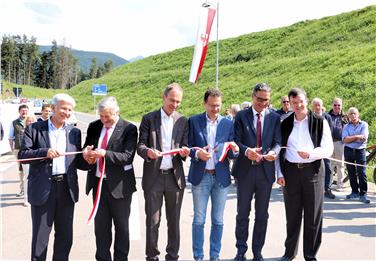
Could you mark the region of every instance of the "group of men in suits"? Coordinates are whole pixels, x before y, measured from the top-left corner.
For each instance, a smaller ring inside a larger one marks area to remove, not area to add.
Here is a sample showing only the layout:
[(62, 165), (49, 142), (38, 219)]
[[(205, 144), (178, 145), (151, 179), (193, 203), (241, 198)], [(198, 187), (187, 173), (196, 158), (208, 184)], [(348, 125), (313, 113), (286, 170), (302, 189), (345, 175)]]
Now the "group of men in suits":
[[(114, 97), (106, 97), (97, 105), (100, 119), (91, 123), (88, 128), (86, 140), (82, 149), (80, 130), (66, 123), (75, 105), (73, 98), (65, 94), (55, 95), (53, 99), (53, 114), (49, 120), (35, 123), (27, 127), (19, 155), (21, 159), (44, 157), (30, 162), (29, 187), (28, 193), (31, 206), (33, 230), (32, 241), (32, 260), (45, 260), (49, 235), (53, 224), (55, 229), (53, 260), (68, 260), (73, 238), (73, 222), (74, 204), (78, 199), (77, 168), (88, 171), (86, 187), (86, 194), (93, 190), (93, 199), (100, 197), (100, 204), (95, 216), (96, 260), (128, 260), (129, 244), (129, 219), (132, 194), (136, 189), (135, 177), (132, 163), (136, 151), (144, 159), (142, 185), (145, 201), (146, 225), (146, 260), (159, 261), (158, 236), (163, 202), (165, 203), (168, 232), (165, 260), (178, 260), (180, 243), (180, 213), (185, 186), (183, 162), (190, 155), (191, 161), (188, 179), (192, 186), (194, 216), (192, 226), (192, 247), (194, 260), (203, 260), (204, 229), (208, 199), (212, 201), (210, 243), (210, 261), (219, 261), (223, 226), (223, 217), (228, 188), (231, 183), (229, 159), (235, 159), (232, 173), (237, 179), (237, 212), (235, 229), (237, 253), (234, 261), (246, 260), (249, 221), (252, 199), (255, 198), (255, 221), (252, 240), (253, 261), (263, 260), (262, 253), (267, 228), (268, 208), (272, 185), (275, 179), (275, 163), (281, 151), (282, 157), (279, 161), (282, 172), (278, 172), (278, 183), (284, 187), (287, 224), (286, 252), (280, 260), (292, 260), (296, 255), (301, 219), (304, 210), (304, 255), (307, 260), (314, 260), (321, 241), (322, 197), (319, 171), (321, 160), (331, 154), (330, 143), (327, 138), (327, 127), (322, 118), (307, 111), (307, 97), (302, 89), (293, 89), (288, 95), (294, 111), (281, 125), (280, 116), (268, 108), (272, 89), (266, 84), (257, 84), (252, 91), (252, 107), (238, 113), (234, 123), (220, 115), (223, 94), (215, 89), (209, 89), (205, 92), (203, 102), (205, 112), (188, 119), (177, 112), (183, 98), (183, 90), (176, 82), (167, 86), (162, 96), (163, 104), (161, 108), (143, 116), (140, 126), (138, 142), (136, 126), (120, 117), (119, 105)], [(112, 240), (112, 222), (115, 230), (113, 259), (110, 250)], [(98, 184), (101, 179), (103, 183), (100, 190)]]

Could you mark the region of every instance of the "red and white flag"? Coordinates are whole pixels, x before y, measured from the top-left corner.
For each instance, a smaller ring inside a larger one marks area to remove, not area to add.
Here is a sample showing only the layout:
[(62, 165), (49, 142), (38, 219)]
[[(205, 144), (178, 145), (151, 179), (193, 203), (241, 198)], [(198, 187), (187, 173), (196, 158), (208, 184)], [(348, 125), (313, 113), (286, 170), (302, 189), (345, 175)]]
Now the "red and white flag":
[(200, 10), (199, 25), (193, 57), (190, 74), (189, 81), (193, 83), (197, 82), (203, 66), (207, 51), (210, 33), (212, 25), (216, 12), (216, 8), (211, 5), (207, 3), (205, 3), (201, 6)]

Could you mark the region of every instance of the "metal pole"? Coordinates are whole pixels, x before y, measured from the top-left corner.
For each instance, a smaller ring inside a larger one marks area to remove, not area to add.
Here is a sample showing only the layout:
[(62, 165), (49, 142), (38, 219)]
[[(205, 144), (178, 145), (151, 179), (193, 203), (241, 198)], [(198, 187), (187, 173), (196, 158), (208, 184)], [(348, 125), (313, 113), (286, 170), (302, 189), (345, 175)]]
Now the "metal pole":
[(220, 88), (219, 87), (219, 55), (219, 30), (218, 32), (219, 24), (219, 2), (217, 2), (217, 25), (216, 48), (216, 89)]

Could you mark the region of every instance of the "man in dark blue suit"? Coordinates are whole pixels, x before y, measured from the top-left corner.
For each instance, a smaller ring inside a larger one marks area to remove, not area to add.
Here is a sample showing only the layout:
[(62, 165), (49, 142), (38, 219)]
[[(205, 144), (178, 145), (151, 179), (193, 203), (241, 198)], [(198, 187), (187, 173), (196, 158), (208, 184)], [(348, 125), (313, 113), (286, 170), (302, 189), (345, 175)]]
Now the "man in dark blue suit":
[(265, 240), (268, 217), (268, 208), (272, 185), (275, 180), (275, 167), (274, 162), (280, 150), (281, 137), (280, 128), (280, 116), (268, 108), (271, 92), (271, 88), (267, 85), (262, 83), (256, 85), (253, 89), (252, 97), (253, 103), (251, 108), (239, 112), (235, 119), (235, 141), (238, 145), (240, 149), (240, 153), (234, 164), (232, 172), (233, 176), (238, 179), (237, 186), (237, 197), (236, 240), (237, 254), (234, 260), (239, 261), (246, 260), (245, 254), (248, 248), (247, 242), (248, 238), (249, 222), (249, 216), (253, 197), (255, 197), (255, 222), (253, 230), (252, 249), (255, 261), (264, 260), (261, 253)]
[(73, 238), (73, 223), (74, 203), (78, 201), (78, 195), (77, 168), (84, 169), (86, 165), (81, 154), (68, 155), (64, 155), (65, 152), (74, 152), (81, 151), (81, 134), (80, 130), (66, 123), (70, 116), (75, 105), (74, 99), (66, 94), (58, 94), (53, 97), (53, 115), (49, 120), (45, 121), (37, 122), (28, 126), (25, 131), (24, 136), (18, 156), (20, 159), (24, 159), (40, 157), (45, 157), (45, 159), (29, 161), (30, 166), (28, 180), (28, 200), (31, 205), (32, 225), (32, 247), (31, 260), (46, 260), (49, 235), (54, 224), (55, 236), (53, 252), (53, 260), (68, 260)]
[[(197, 147), (206, 149), (191, 149), (190, 153), (191, 159), (191, 163), (188, 177), (188, 181), (192, 183), (192, 188), (194, 215), (192, 230), (193, 255), (195, 260), (203, 260), (204, 256), (203, 248), (204, 240), (204, 228), (206, 217), (206, 212), (209, 196), (212, 202), (211, 219), (212, 220), (210, 238), (210, 261), (218, 261), (221, 247), (221, 241), (223, 230), (223, 214), (227, 197), (227, 192), (231, 182), (228, 157), (234, 157), (233, 153), (238, 154), (239, 148), (233, 140), (234, 134), (232, 121), (220, 115), (222, 100), (222, 95), (220, 91), (216, 89), (210, 89), (205, 92), (204, 99), (204, 105), (206, 112), (193, 116), (189, 120), (189, 130), (188, 141), (189, 147)], [(220, 156), (226, 142), (231, 146), (231, 152), (225, 157), (223, 161), (219, 161)]]

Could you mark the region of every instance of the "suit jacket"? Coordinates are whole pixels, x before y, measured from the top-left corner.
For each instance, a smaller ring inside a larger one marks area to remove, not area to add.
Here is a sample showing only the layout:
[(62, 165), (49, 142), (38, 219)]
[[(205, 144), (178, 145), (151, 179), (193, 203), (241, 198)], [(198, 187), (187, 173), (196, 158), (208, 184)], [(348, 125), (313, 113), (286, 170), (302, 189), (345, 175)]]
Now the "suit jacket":
[[(136, 184), (133, 166), (129, 169), (125, 170), (124, 165), (132, 165), (136, 150), (137, 140), (137, 127), (133, 124), (120, 118), (119, 119), (109, 140), (106, 148), (105, 163), (106, 183), (113, 197), (116, 199), (131, 197), (132, 193), (136, 190)], [(98, 142), (103, 125), (102, 121), (98, 120), (89, 124), (87, 135), (84, 146), (93, 145), (96, 149), (98, 146)], [(90, 190), (97, 186), (98, 180), (96, 176), (97, 163), (93, 165), (90, 165), (90, 169), (88, 170), (86, 188), (86, 194), (90, 193)]]
[[(52, 174), (52, 159), (45, 159), (28, 162), (25, 162), (30, 164), (28, 180), (28, 199), (31, 204), (36, 206), (43, 205), (47, 200), (49, 196), (52, 182), (51, 178)], [(48, 121), (41, 122), (36, 122), (28, 126), (24, 132), (24, 136), (18, 156), (19, 159), (24, 159), (38, 157), (46, 157), (48, 150), (51, 146), (48, 131)], [(79, 191), (77, 177), (77, 168), (86, 169), (87, 165), (84, 161), (81, 154), (72, 155), (66, 156), (66, 174), (69, 192), (73, 202), (78, 202)], [(66, 138), (67, 142), (66, 147), (66, 152), (70, 152), (81, 151), (81, 131), (71, 125), (66, 125)]]
[[(254, 119), (252, 108), (240, 111), (236, 116), (234, 127), (235, 129), (235, 141), (238, 145), (240, 150), (239, 155), (234, 164), (232, 171), (233, 176), (240, 179), (242, 175), (247, 175), (252, 163), (245, 155), (245, 152), (248, 147), (252, 148), (256, 147), (256, 130), (253, 123)], [(264, 123), (262, 129), (262, 153), (265, 154), (272, 150), (278, 154), (280, 150), (281, 139), (280, 120), (280, 116), (272, 110), (266, 109), (265, 114)], [(268, 180), (272, 183), (275, 181), (275, 165), (274, 161), (263, 160), (262, 163), (263, 168)]]
[[(160, 173), (160, 168), (162, 157), (152, 160), (147, 157), (147, 151), (151, 148), (162, 151), (161, 117), (161, 112), (160, 109), (143, 116), (140, 126), (140, 133), (137, 152), (144, 160), (143, 170), (142, 187), (145, 192), (152, 188)], [(173, 117), (174, 125), (173, 125), (171, 149), (181, 148), (183, 146), (187, 146), (188, 136), (188, 122), (186, 118), (177, 112), (175, 112)], [(172, 161), (176, 183), (180, 189), (185, 189), (185, 179), (182, 161), (182, 157), (178, 154), (172, 156)]]
[[(192, 116), (189, 120), (189, 128), (188, 143), (189, 147), (203, 147), (208, 145), (207, 128), (207, 123), (206, 112), (198, 115)], [(234, 156), (231, 150), (223, 162), (218, 162), (221, 151), (217, 151), (214, 155), (215, 161), (215, 169), (216, 173), (215, 177), (219, 184), (225, 187), (229, 186), (231, 182), (229, 164), (229, 157), (233, 158)], [(190, 155), (191, 159), (191, 163), (189, 171), (188, 180), (190, 182), (194, 185), (198, 185), (201, 181), (206, 167), (206, 162), (196, 157), (197, 150), (191, 149)], [(234, 140), (234, 130), (232, 121), (219, 115), (215, 141), (216, 145), (226, 142)]]

